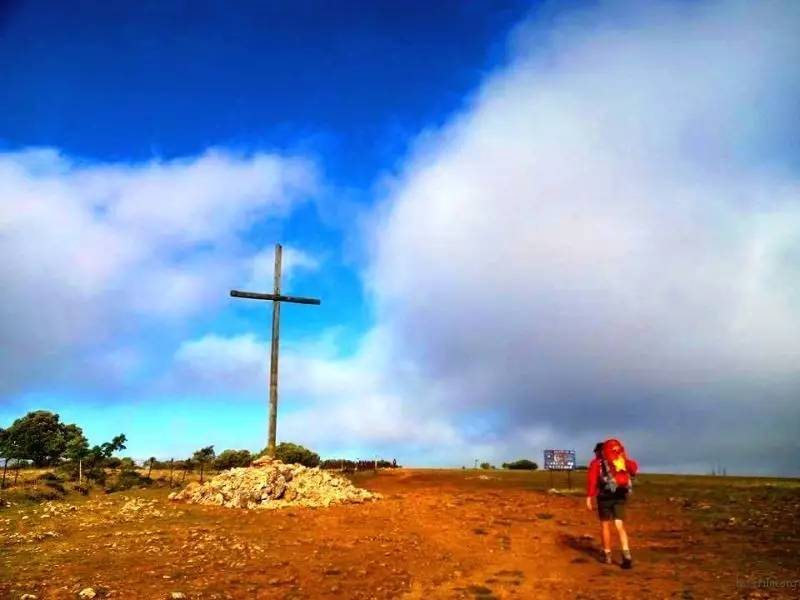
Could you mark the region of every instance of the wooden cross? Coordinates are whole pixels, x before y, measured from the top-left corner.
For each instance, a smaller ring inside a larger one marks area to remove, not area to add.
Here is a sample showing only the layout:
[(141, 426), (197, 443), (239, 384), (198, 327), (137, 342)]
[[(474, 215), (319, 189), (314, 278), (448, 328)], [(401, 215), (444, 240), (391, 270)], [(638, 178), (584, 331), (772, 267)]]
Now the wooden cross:
[(267, 453), (269, 457), (274, 457), (276, 441), (276, 433), (278, 390), (279, 321), (280, 317), (280, 302), (303, 304), (320, 305), (321, 301), (317, 299), (280, 295), (282, 248), (280, 244), (276, 244), (275, 249), (274, 287), (272, 294), (259, 293), (231, 290), (229, 294), (233, 297), (273, 301), (272, 337), (269, 388), (269, 415)]

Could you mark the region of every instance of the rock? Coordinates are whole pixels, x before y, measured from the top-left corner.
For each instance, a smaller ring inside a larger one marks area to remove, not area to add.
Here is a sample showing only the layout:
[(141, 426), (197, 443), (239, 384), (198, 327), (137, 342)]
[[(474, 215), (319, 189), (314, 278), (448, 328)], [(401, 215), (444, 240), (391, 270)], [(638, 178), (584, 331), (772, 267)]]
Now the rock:
[(192, 482), (184, 489), (168, 496), (174, 501), (223, 506), (228, 508), (271, 509), (293, 506), (320, 507), (346, 503), (359, 503), (380, 498), (380, 495), (356, 487), (342, 477), (317, 468), (309, 468), (295, 464), (285, 464), (280, 461), (263, 457), (256, 460), (251, 467), (231, 469), (220, 473), (202, 485)]
[(185, 594), (181, 592), (172, 592), (170, 596), (171, 600), (182, 600), (186, 598)]
[(37, 600), (38, 597), (36, 595), (32, 594), (25, 593), (20, 596), (20, 600)]
[(164, 516), (163, 512), (157, 508), (159, 504), (157, 500), (146, 500), (142, 498), (136, 498), (126, 502), (118, 512), (118, 516), (128, 521), (134, 519), (141, 520)]
[(85, 599), (91, 599), (95, 598), (97, 594), (93, 588), (89, 587), (82, 589), (78, 594), (80, 598)]

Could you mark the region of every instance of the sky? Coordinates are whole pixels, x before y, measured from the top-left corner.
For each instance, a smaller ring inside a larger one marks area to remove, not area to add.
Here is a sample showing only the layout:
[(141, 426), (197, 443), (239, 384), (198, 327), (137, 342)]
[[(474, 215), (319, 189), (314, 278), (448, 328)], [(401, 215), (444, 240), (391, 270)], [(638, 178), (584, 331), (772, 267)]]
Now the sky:
[(135, 459), (184, 457), (200, 447), (261, 449), (266, 442), (267, 376), (271, 305), (228, 297), (230, 288), (270, 291), (274, 243), (284, 244), (284, 293), (321, 298), (321, 306), (282, 306), (278, 441), (302, 443), (326, 457), (395, 458), (403, 465), (457, 466), (541, 457), (544, 448), (575, 448), (582, 463), (597, 440), (618, 436), (646, 471), (800, 474), (800, 36), (800, 4), (786, 1), (535, 2), (478, 0), (471, 2), (81, 2), (9, 1), (0, 6), (0, 427), (34, 409), (51, 410), (82, 427), (93, 444), (124, 431)]

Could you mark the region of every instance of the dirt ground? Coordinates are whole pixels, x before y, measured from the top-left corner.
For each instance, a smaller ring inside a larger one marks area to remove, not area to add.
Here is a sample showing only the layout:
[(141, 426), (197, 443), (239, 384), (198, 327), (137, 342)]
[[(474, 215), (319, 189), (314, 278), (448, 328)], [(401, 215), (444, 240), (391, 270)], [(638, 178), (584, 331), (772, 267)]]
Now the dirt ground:
[(401, 469), (356, 475), (357, 484), (385, 495), (375, 503), (327, 508), (248, 511), (169, 503), (167, 487), (104, 495), (72, 496), (61, 502), (0, 508), (0, 598), (75, 599), (80, 591), (91, 586), (97, 598), (160, 599), (173, 596), (191, 599), (309, 599), (314, 598), (373, 599), (610, 598), (800, 598), (800, 481), (712, 477), (641, 476), (627, 508), (635, 565), (632, 571), (621, 570), (616, 546), (614, 566), (599, 564), (597, 518), (585, 509), (583, 495), (549, 495), (548, 473)]

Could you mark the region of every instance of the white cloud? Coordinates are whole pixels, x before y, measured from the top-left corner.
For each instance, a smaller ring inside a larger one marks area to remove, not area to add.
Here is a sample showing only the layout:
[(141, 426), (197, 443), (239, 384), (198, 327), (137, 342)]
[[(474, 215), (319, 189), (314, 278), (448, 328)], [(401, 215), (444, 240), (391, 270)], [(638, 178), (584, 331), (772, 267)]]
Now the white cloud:
[[(550, 30), (527, 24), (517, 31), (513, 61), (486, 81), (470, 106), (440, 131), (426, 132), (374, 219), (366, 278), (378, 320), (352, 357), (301, 345), (282, 354), (282, 413), (278, 437), (306, 442), (329, 453), (398, 450), (418, 464), (470, 464), (474, 458), (497, 461), (538, 454), (546, 446), (575, 447), (583, 458), (599, 438), (620, 435), (650, 470), (673, 466), (696, 469), (722, 461), (730, 472), (793, 472), (800, 466), (797, 438), (800, 343), (800, 179), (780, 159), (800, 130), (787, 116), (799, 97), (800, 13), (792, 4), (727, 2), (698, 7), (603, 5), (598, 10), (559, 17)], [(225, 358), (247, 356), (248, 380), (266, 386), (266, 343), (246, 337), (200, 340), (208, 350), (201, 371), (220, 365), (224, 373), (239, 372)]]
[[(298, 248), (288, 246), (283, 248), (281, 269), (282, 273), (281, 286), (282, 291), (290, 288), (293, 277), (300, 271), (315, 272), (321, 267), (322, 259)], [(275, 257), (275, 251), (274, 246), (262, 250), (253, 257), (251, 275), (247, 286), (249, 290), (271, 290), (273, 285)]]
[[(698, 8), (634, 9), (616, 20), (618, 4), (558, 20), (554, 30), (522, 27), (516, 36), (517, 55), (508, 67), (487, 80), (470, 107), (439, 132), (430, 132), (399, 178), (373, 233), (368, 283), (377, 304), (378, 318), (399, 358), (410, 362), (430, 385), (446, 383), (443, 393), (425, 401), (442, 402), (441, 411), (484, 410), (499, 416), (490, 431), (501, 440), (516, 440), (523, 429), (544, 424), (565, 442), (625, 431), (651, 463), (699, 461), (723, 450), (743, 469), (797, 469), (800, 457), (789, 423), (799, 420), (798, 406), (786, 400), (799, 389), (796, 366), (800, 357), (800, 262), (800, 178), (775, 159), (797, 139), (798, 126), (786, 119), (799, 96), (800, 12), (793, 3), (725, 3)], [(778, 453), (759, 445), (764, 436), (784, 441)], [(738, 437), (731, 445), (720, 425)], [(649, 445), (648, 436), (667, 440)]]
[[(373, 331), (362, 340), (361, 347), (353, 356), (343, 357), (339, 353), (341, 330), (334, 329), (322, 333), (318, 338), (283, 345), (280, 356), (280, 401), (279, 438), (307, 444), (328, 454), (357, 456), (358, 452), (394, 449), (399, 445), (427, 449), (438, 444), (448, 447), (462, 443), (446, 415), (427, 412), (415, 402), (418, 398), (408, 394), (414, 387), (415, 375), (398, 364), (388, 369), (386, 347), (379, 331)], [(212, 334), (184, 342), (175, 354), (171, 384), (183, 392), (202, 393), (210, 396), (237, 395), (249, 401), (266, 397), (267, 390), (269, 342), (250, 334), (226, 337)]]
[(131, 332), (144, 323), (158, 321), (161, 327), (206, 310), (223, 299), (230, 284), (246, 275), (249, 261), (240, 242), (244, 229), (263, 219), (283, 217), (296, 204), (314, 193), (318, 185), (313, 165), (301, 159), (261, 153), (242, 157), (216, 149), (196, 157), (136, 164), (85, 163), (64, 157), (50, 148), (0, 154), (0, 275), (5, 294), (0, 306), (3, 348), (0, 354), (0, 379), (7, 390), (27, 383), (46, 384), (53, 372), (79, 366), (82, 349), (94, 347), (121, 332)]

